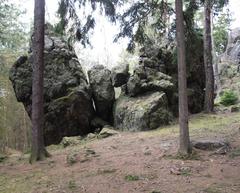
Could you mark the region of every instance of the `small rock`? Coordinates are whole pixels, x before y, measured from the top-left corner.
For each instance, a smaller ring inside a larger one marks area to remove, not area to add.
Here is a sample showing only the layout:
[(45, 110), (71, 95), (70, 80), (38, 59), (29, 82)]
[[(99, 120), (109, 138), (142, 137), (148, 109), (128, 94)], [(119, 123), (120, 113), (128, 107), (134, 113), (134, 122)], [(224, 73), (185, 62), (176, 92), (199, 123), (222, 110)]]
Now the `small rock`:
[(114, 130), (113, 127), (109, 126), (105, 126), (101, 131), (99, 134), (100, 139), (101, 138), (105, 138), (113, 135), (119, 134), (119, 132)]
[(79, 136), (75, 136), (77, 137), (64, 137), (61, 142), (60, 144), (65, 148), (65, 147), (77, 145), (81, 143), (81, 137)]
[(232, 106), (231, 106), (229, 110), (231, 112), (239, 112), (240, 111), (240, 107), (238, 106), (234, 106), (236, 105)]
[(96, 138), (96, 134), (92, 133), (89, 133), (87, 136), (88, 139), (92, 139)]
[(230, 146), (228, 145), (226, 146), (224, 146), (218, 149), (213, 153), (216, 155), (223, 155), (227, 154), (230, 150)]
[(201, 139), (203, 140), (192, 141), (192, 145), (197, 149), (206, 150), (214, 150), (224, 147), (228, 147), (229, 145), (228, 143), (223, 140), (209, 139)]

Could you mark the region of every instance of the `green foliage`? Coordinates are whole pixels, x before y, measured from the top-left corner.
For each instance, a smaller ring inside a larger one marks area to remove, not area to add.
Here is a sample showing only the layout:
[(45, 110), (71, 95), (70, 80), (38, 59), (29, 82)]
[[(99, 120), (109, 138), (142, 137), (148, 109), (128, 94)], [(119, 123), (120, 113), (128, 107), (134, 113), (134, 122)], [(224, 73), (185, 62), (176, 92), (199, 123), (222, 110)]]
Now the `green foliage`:
[(191, 176), (191, 169), (187, 167), (185, 168), (181, 168), (180, 175), (185, 176)]
[(228, 40), (228, 33), (232, 19), (228, 9), (227, 13), (221, 13), (220, 16), (218, 16), (216, 24), (213, 25), (213, 32), (214, 46), (216, 51), (218, 55), (222, 54), (226, 49), (227, 44)]
[(126, 181), (138, 181), (140, 179), (139, 176), (135, 175), (126, 175), (125, 178)]
[(21, 48), (25, 47), (27, 42), (27, 34), (25, 30), (26, 26), (19, 20), (20, 16), (24, 14), (24, 11), (22, 11), (15, 5), (9, 2), (9, 0), (0, 0), (0, 51), (10, 50), (15, 51), (19, 50)]
[(158, 36), (159, 41), (159, 37), (163, 37), (166, 33), (168, 18), (174, 13), (171, 3), (166, 3), (168, 2), (161, 0), (163, 1), (137, 1), (131, 5), (129, 9), (128, 9), (122, 14), (118, 18), (120, 22), (120, 33), (116, 36), (115, 41), (116, 41), (120, 38), (128, 37), (130, 40), (127, 50), (132, 51), (136, 48), (136, 43), (143, 45), (147, 43), (152, 45), (154, 41), (149, 35), (149, 31), (151, 31)]
[(70, 180), (68, 183), (68, 188), (71, 190), (75, 190), (77, 187), (76, 182), (74, 180)]
[[(71, 24), (68, 31), (70, 35), (71, 42), (75, 40), (76, 39), (82, 43), (85, 46), (90, 43), (88, 32), (95, 27), (95, 19), (92, 14), (93, 11), (100, 7), (100, 11), (110, 18), (111, 21), (114, 22), (116, 18), (116, 6), (121, 3), (125, 1), (123, 0), (93, 0), (89, 1), (85, 0), (61, 0), (59, 3), (58, 14), (60, 18), (60, 22), (56, 25), (56, 31), (62, 35), (70, 22)], [(84, 8), (86, 5), (90, 5), (92, 9), (88, 15), (82, 15), (81, 18), (80, 18), (78, 13), (80, 9)]]
[(236, 104), (237, 100), (238, 102), (238, 98), (237, 94), (230, 90), (225, 90), (227, 91), (224, 91), (220, 98), (220, 104), (225, 105), (223, 106), (228, 106)]

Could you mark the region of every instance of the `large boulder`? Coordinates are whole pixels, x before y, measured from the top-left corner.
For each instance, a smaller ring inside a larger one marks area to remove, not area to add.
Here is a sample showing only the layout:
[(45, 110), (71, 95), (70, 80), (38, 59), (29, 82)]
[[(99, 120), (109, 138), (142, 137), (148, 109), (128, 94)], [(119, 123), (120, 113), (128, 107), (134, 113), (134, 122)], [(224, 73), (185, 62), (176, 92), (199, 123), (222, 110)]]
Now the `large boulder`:
[[(163, 89), (166, 93), (168, 100), (169, 108), (174, 115), (178, 117), (178, 83), (176, 55), (176, 44), (168, 41), (161, 42), (161, 45), (157, 44), (153, 44), (150, 40), (150, 42), (145, 44), (143, 48), (140, 49), (140, 54), (141, 58), (140, 62), (141, 66), (143, 66), (147, 69), (155, 70), (155, 72), (161, 72), (171, 77), (171, 83), (173, 83), (171, 89)], [(187, 74), (188, 92), (187, 90), (188, 98), (188, 105), (190, 113), (198, 113), (203, 110), (204, 102), (205, 75), (203, 60), (203, 44), (202, 37), (197, 34), (193, 36), (186, 37), (186, 56)], [(165, 85), (166, 82), (162, 82), (162, 84), (156, 84), (153, 80), (153, 84), (149, 84), (148, 88), (156, 87), (156, 85)], [(141, 73), (139, 74), (142, 76), (145, 74)]]
[(111, 71), (111, 73), (112, 83), (114, 87), (119, 87), (127, 83), (129, 76), (129, 65), (121, 65), (114, 67)]
[(96, 65), (88, 71), (88, 75), (90, 84), (92, 90), (93, 98), (95, 104), (96, 112), (97, 116), (104, 120), (108, 122), (112, 122), (112, 112), (113, 106), (115, 99), (115, 93), (111, 78), (111, 71), (106, 68), (102, 65)]
[(227, 47), (225, 53), (222, 55), (221, 60), (223, 62), (227, 62), (238, 63), (240, 60), (240, 28), (235, 28), (237, 29), (233, 29), (229, 34)]
[[(92, 131), (90, 123), (94, 115), (94, 111), (92, 103), (91, 94), (86, 77), (79, 62), (75, 53), (71, 50), (62, 38), (46, 35), (45, 38), (45, 45), (44, 56), (45, 60), (44, 81), (44, 137), (46, 145), (58, 143), (61, 141), (64, 136), (84, 135)], [(10, 73), (10, 79), (12, 82), (18, 101), (23, 103), (30, 117), (32, 107), (31, 103), (32, 95), (32, 73), (33, 57), (31, 51), (28, 56), (20, 57), (12, 67)]]
[(146, 66), (140, 65), (136, 67), (136, 68), (133, 75), (130, 77), (127, 83), (127, 91), (129, 96), (136, 96), (139, 94), (145, 93), (149, 91), (166, 91), (170, 90), (174, 86), (172, 82), (171, 83), (172, 78), (169, 76), (161, 72), (154, 68), (144, 67)]
[(217, 67), (218, 67), (216, 74), (216, 78), (217, 76), (219, 81), (218, 83), (217, 92), (216, 102), (219, 102), (222, 95), (226, 91), (232, 91), (239, 96), (240, 96), (240, 86), (239, 82), (240, 78), (239, 68), (240, 60), (240, 28), (237, 28), (232, 30), (229, 34), (227, 47), (224, 54), (221, 56)]
[(118, 99), (115, 104), (114, 111), (114, 127), (121, 130), (134, 131), (144, 131), (148, 130), (155, 129), (161, 125), (169, 123), (172, 117), (168, 110), (167, 100), (165, 92), (154, 92), (152, 93), (146, 93), (143, 95), (135, 97), (130, 97), (122, 95)]

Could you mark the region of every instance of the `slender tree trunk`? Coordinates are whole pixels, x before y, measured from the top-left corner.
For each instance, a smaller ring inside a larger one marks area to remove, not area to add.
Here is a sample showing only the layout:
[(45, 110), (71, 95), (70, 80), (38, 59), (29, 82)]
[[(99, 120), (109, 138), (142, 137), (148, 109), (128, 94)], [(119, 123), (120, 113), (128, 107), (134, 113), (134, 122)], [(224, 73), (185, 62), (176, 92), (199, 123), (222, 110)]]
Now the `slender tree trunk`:
[(39, 160), (43, 160), (48, 154), (44, 146), (43, 130), (44, 118), (43, 120), (44, 115), (43, 102), (43, 82), (44, 60), (44, 34), (45, 12), (45, 0), (35, 0), (34, 19), (34, 25), (33, 48), (33, 70), (32, 93), (32, 148), (30, 160), (30, 163), (32, 163)]
[[(219, 61), (219, 56), (217, 56), (214, 42), (213, 30), (211, 30), (212, 44), (212, 56), (213, 66), (214, 82), (214, 92), (218, 94), (220, 91), (221, 93), (221, 85), (220, 80), (218, 67)], [(214, 23), (213, 17), (213, 13), (211, 13), (211, 29), (213, 29)]]
[(183, 10), (182, 0), (176, 0), (175, 3), (176, 11), (177, 43), (177, 47), (178, 69), (178, 79), (179, 101), (179, 113), (180, 135), (180, 144), (179, 153), (182, 154), (188, 154), (191, 152), (191, 148), (189, 135), (188, 120), (188, 109), (187, 90), (186, 69), (185, 48), (184, 34), (183, 13), (182, 8)]
[(214, 104), (214, 76), (212, 60), (212, 48), (211, 29), (211, 0), (205, 0), (204, 5), (204, 51), (204, 60), (206, 83), (205, 89), (205, 93), (204, 110), (208, 113), (213, 112)]

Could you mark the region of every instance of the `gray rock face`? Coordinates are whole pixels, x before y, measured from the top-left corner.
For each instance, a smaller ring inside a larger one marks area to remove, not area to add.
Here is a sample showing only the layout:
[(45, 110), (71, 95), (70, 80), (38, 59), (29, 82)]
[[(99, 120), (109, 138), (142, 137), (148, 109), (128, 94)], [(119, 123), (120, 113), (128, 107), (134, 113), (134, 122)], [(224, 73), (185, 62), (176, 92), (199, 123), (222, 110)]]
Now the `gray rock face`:
[(155, 50), (149, 50), (150, 54), (148, 53), (141, 55), (139, 65), (135, 67), (133, 74), (129, 78), (126, 84), (122, 85), (122, 94), (117, 100), (114, 107), (114, 126), (119, 129), (123, 130), (134, 131), (141, 131), (153, 129), (165, 124), (168, 124), (172, 118), (172, 114), (168, 108), (168, 102), (166, 93), (172, 89), (174, 85), (173, 85), (171, 77), (161, 72), (163, 65), (162, 61), (158, 60), (157, 61), (157, 57), (151, 57), (152, 53), (156, 55)]
[(168, 110), (167, 104), (167, 100), (166, 96), (164, 92), (155, 92), (153, 93), (147, 93), (141, 96), (134, 97), (122, 96), (116, 101), (114, 109), (114, 127), (122, 130), (135, 131), (142, 131), (154, 129), (163, 124), (168, 124), (171, 119), (171, 115)]
[[(91, 132), (90, 122), (94, 115), (94, 111), (91, 98), (91, 93), (85, 76), (74, 52), (69, 49), (66, 43), (61, 38), (50, 36), (45, 37), (46, 42), (45, 47), (45, 55), (44, 53), (45, 60), (44, 83), (44, 112), (45, 116), (44, 131), (45, 145), (59, 143), (64, 136), (84, 135)], [(11, 69), (10, 74), (10, 79), (12, 82), (18, 101), (23, 103), (29, 115), (31, 115), (32, 75), (32, 67), (33, 63), (32, 58), (32, 52), (27, 56), (20, 57)]]
[(101, 65), (97, 65), (88, 71), (89, 80), (93, 95), (93, 99), (94, 99), (97, 116), (104, 120), (108, 122), (112, 122), (112, 113), (113, 105), (115, 100), (115, 96), (114, 87), (112, 86), (111, 75), (111, 71), (107, 69), (103, 66)]
[(221, 59), (223, 61), (230, 61), (234, 63), (237, 63), (240, 58), (240, 28), (236, 28), (231, 31), (228, 38), (228, 42), (227, 46), (226, 51), (223, 55)]
[(111, 72), (112, 83), (114, 87), (119, 87), (127, 83), (129, 76), (129, 66), (127, 65), (121, 65), (114, 67)]
[(169, 90), (173, 87), (173, 83), (171, 82), (172, 78), (169, 76), (161, 72), (160, 72), (153, 68), (145, 67), (141, 65), (139, 65), (135, 70), (133, 76), (130, 77), (128, 82), (127, 83), (127, 89), (128, 95), (133, 96), (144, 93), (150, 91), (165, 91)]

